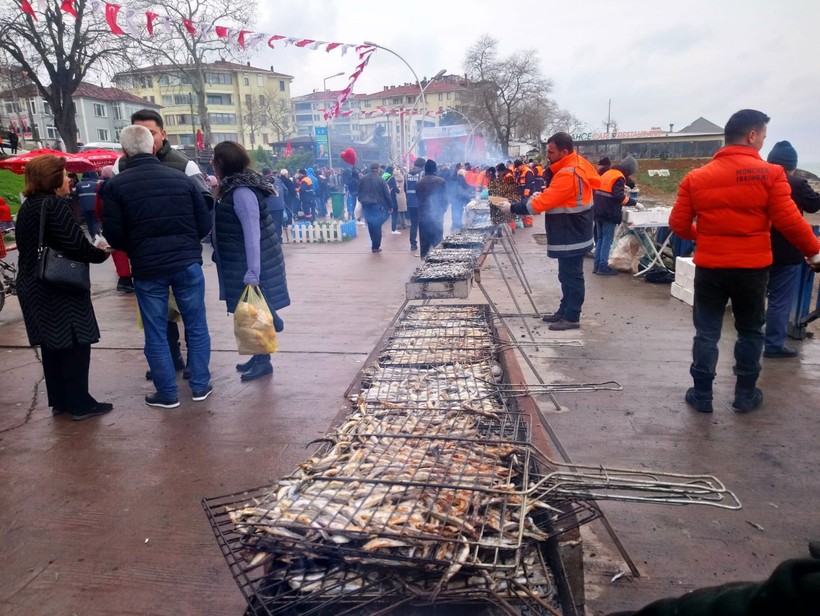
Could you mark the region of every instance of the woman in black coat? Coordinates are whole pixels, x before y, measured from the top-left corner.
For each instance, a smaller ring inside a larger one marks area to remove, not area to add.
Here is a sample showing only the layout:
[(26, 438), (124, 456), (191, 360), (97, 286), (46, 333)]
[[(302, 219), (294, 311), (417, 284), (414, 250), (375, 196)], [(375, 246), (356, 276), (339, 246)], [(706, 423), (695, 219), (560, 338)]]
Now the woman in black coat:
[[(234, 312), (246, 285), (258, 285), (272, 313), (276, 332), (282, 331), (284, 324), (275, 311), (290, 305), (285, 272), (284, 260), (279, 237), (275, 230), (272, 217), (268, 208), (267, 198), (276, 194), (275, 188), (264, 178), (250, 169), (250, 160), (244, 148), (238, 143), (227, 141), (215, 145), (213, 163), (219, 182), (213, 233), (214, 260), (217, 266), (221, 299), (225, 301), (229, 314)], [(237, 370), (242, 373), (241, 380), (247, 381), (271, 374), (273, 370), (270, 354), (253, 355), (249, 361), (236, 365)]]
[(69, 178), (65, 171), (65, 159), (50, 155), (34, 158), (25, 168), (25, 200), (18, 214), (16, 230), (19, 255), (18, 264), (17, 290), (30, 345), (40, 345), (49, 406), (54, 414), (70, 413), (74, 420), (81, 420), (108, 412), (113, 408), (113, 404), (97, 402), (88, 390), (91, 343), (98, 342), (100, 334), (91, 302), (90, 291), (74, 290), (58, 287), (39, 280), (36, 275), (40, 221), (42, 209), (45, 203), (44, 245), (63, 252), (70, 259), (87, 263), (100, 263), (108, 259), (108, 253), (90, 244), (74, 216), (67, 196), (69, 192)]

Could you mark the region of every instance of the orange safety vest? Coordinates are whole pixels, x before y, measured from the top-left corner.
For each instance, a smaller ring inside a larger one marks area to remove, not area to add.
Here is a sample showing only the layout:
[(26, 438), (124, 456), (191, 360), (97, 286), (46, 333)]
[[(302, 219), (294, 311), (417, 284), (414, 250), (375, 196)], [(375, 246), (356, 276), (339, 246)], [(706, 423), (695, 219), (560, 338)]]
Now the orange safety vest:
[(535, 167), (535, 171), (536, 177), (543, 177), (544, 172), (544, 168), (541, 164), (536, 164)]
[(523, 193), (521, 194), (525, 197), (529, 197), (531, 192), (529, 188), (525, 188), (528, 182), (527, 174), (533, 174), (533, 171), (528, 167), (522, 164), (522, 171), (518, 173), (517, 178), (517, 182), (520, 187), (522, 187)]

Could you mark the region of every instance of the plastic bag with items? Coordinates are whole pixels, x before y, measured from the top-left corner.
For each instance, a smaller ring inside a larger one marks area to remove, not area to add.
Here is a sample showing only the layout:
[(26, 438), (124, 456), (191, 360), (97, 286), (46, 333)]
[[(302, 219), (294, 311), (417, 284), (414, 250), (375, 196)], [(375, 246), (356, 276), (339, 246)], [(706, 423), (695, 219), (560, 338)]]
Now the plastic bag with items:
[(641, 257), (645, 254), (645, 250), (636, 236), (631, 233), (627, 233), (618, 239), (608, 258), (608, 267), (619, 272), (629, 273), (633, 273), (637, 272), (638, 264)]
[(248, 285), (243, 292), (236, 307), (234, 314), (234, 331), (239, 355), (248, 355), (271, 354), (277, 351), (277, 339), (272, 314), (262, 295), (259, 287)]

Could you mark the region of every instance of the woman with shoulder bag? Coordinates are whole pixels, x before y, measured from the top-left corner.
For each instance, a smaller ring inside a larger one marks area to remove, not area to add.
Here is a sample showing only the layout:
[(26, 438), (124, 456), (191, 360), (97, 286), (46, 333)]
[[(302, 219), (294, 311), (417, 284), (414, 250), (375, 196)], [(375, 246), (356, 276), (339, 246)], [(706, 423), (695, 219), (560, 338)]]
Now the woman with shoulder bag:
[[(279, 237), (274, 228), (273, 220), (266, 201), (268, 197), (275, 194), (275, 188), (262, 176), (250, 169), (250, 159), (242, 145), (225, 140), (214, 147), (213, 164), (219, 182), (212, 239), (214, 252), (213, 257), (217, 267), (221, 299), (225, 301), (229, 313), (234, 313), (246, 285), (258, 286), (273, 316), (274, 326), (277, 332), (283, 331), (284, 324), (275, 311), (290, 305), (286, 279), (284, 260)], [(241, 374), (241, 380), (248, 381), (273, 373), (270, 354), (251, 355), (250, 360), (235, 367)]]
[(40, 346), (48, 399), (53, 414), (69, 413), (78, 421), (109, 412), (114, 405), (97, 401), (88, 391), (91, 344), (98, 342), (100, 334), (92, 305), (89, 285), (79, 288), (60, 285), (42, 279), (38, 271), (41, 243), (51, 254), (83, 264), (100, 263), (108, 259), (108, 253), (90, 244), (73, 214), (71, 204), (67, 197), (70, 191), (69, 178), (65, 170), (66, 159), (51, 155), (36, 157), (27, 164), (25, 171), (25, 200), (18, 214), (17, 225), (18, 266), (17, 291), (30, 344)]

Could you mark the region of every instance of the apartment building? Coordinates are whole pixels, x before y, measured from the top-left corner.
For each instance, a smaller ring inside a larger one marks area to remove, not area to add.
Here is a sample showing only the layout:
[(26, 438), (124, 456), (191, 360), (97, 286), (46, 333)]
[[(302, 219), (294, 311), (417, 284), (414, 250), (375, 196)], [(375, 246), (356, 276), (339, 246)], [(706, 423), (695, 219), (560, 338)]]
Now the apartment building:
[(324, 119), (324, 113), (334, 105), (341, 91), (325, 90), (291, 98), (297, 136), (315, 136), (315, 126), (323, 127), (328, 126), (332, 137), (340, 139), (358, 141), (362, 138), (360, 126), (359, 107), (358, 101), (361, 95), (351, 94), (342, 106), (340, 116), (329, 122)]
[[(82, 82), (72, 95), (76, 110), (76, 121), (79, 141), (83, 143), (118, 141), (121, 129), (130, 123), (130, 115), (140, 108), (151, 108), (160, 111), (160, 105), (120, 89), (111, 87), (104, 87)], [(32, 83), (11, 91), (0, 93), (0, 122), (4, 128), (17, 130), (25, 146), (30, 144), (64, 148), (64, 144), (57, 130), (52, 111), (48, 103), (41, 97)]]
[[(204, 64), (206, 102), (211, 128), (213, 144), (228, 140), (239, 142), (248, 149), (282, 140), (294, 132), (290, 95), (292, 76), (276, 72), (271, 65), (270, 70), (226, 61)], [(189, 77), (183, 70), (171, 65), (156, 65), (119, 73), (114, 78), (116, 85), (129, 92), (160, 104), (168, 140), (172, 145), (195, 146), (197, 129), (201, 127), (198, 102)]]

